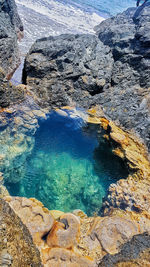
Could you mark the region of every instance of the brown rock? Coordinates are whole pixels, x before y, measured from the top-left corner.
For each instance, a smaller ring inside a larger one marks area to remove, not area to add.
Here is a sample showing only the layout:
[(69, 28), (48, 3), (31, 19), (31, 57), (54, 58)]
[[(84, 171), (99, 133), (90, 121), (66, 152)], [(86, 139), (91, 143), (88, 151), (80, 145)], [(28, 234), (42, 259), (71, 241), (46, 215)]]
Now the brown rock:
[(4, 266), (19, 267), (27, 267), (31, 266), (36, 267), (41, 267), (43, 266), (41, 262), (40, 255), (39, 251), (38, 250), (33, 242), (31, 235), (26, 227), (7, 202), (2, 199), (0, 199), (0, 266)]
[(70, 213), (66, 213), (60, 217), (60, 222), (56, 222), (50, 232), (47, 238), (47, 243), (49, 247), (56, 247), (69, 248), (73, 247), (76, 243), (78, 238), (79, 233), (80, 223), (79, 218), (74, 215)]
[(54, 221), (54, 219), (47, 209), (45, 209), (42, 203), (34, 199), (29, 199), (22, 197), (5, 197), (6, 201), (8, 202), (10, 206), (20, 218), (22, 221), (27, 227), (33, 238), (34, 242), (38, 245), (40, 245), (43, 241), (42, 242), (42, 237), (49, 232), (53, 225)]
[(69, 250), (62, 248), (55, 248), (49, 249), (49, 248), (47, 249), (43, 249), (42, 252), (42, 259), (45, 267), (52, 267), (50, 266), (57, 267), (93, 267), (97, 266), (94, 262), (94, 261), (87, 257), (83, 257), (74, 253)]
[(94, 239), (94, 236), (98, 239), (102, 246), (105, 251), (110, 254), (114, 254), (118, 252), (120, 248), (120, 246), (129, 240), (135, 235), (139, 233), (139, 231), (138, 227), (135, 222), (133, 222), (130, 220), (117, 216), (113, 216), (111, 217), (107, 217), (98, 219), (97, 217), (96, 222), (92, 229), (91, 234)]

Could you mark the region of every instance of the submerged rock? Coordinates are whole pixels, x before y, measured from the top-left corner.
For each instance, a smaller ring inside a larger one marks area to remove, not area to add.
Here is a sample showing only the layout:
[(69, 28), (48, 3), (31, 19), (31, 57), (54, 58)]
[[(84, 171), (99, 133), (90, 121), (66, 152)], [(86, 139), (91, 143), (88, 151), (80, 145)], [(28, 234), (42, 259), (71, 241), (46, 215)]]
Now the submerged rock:
[(121, 14), (113, 18), (103, 21), (96, 29), (98, 37), (91, 35), (63, 35), (55, 37), (50, 37), (37, 40), (26, 57), (23, 75), (23, 82), (31, 86), (33, 91), (37, 96), (41, 105), (52, 107), (68, 105), (75, 106), (75, 105), (88, 108), (93, 105), (101, 105), (105, 115), (118, 122), (127, 129), (133, 129), (145, 142), (149, 147), (149, 96), (150, 80), (149, 39), (148, 35), (149, 29), (150, 5), (148, 2), (139, 15), (139, 16), (133, 19), (136, 9), (132, 8)]

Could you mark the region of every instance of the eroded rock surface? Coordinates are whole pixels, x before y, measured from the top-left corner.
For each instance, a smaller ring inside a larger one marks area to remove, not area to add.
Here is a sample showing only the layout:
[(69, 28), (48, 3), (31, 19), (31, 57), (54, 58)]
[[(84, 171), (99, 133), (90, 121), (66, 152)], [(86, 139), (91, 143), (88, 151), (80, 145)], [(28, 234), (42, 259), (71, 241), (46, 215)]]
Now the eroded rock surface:
[(150, 5), (148, 2), (138, 16), (133, 18), (136, 9), (132, 8), (114, 18), (108, 19), (103, 22), (96, 28), (98, 37), (90, 35), (63, 35), (56, 37), (50, 37), (37, 40), (26, 57), (23, 78), (24, 83), (31, 85), (34, 92), (40, 99), (42, 105), (53, 107), (67, 105), (75, 105), (88, 108), (93, 105), (97, 104), (102, 106), (104, 113), (113, 120), (117, 121), (124, 127), (136, 131), (149, 147), (149, 125), (150, 120), (149, 113), (149, 99), (150, 78), (149, 41), (149, 24)]
[(32, 47), (26, 59), (25, 64), (23, 78), (24, 82), (33, 86), (34, 91), (42, 101), (41, 104), (52, 107), (74, 104), (78, 103), (84, 107), (88, 107), (93, 95), (98, 94), (102, 91), (106, 84), (110, 82), (112, 65), (113, 63), (112, 57), (110, 53), (110, 48), (107, 49), (97, 37), (93, 35), (72, 35), (67, 34), (59, 36), (44, 38), (36, 41), (36, 42)]
[[(126, 261), (129, 259), (125, 259), (124, 244), (127, 243), (126, 249), (129, 250), (132, 245), (131, 239), (135, 236), (147, 232), (147, 235), (138, 236), (139, 240), (145, 237), (143, 244), (140, 249), (139, 243), (135, 248), (135, 243), (133, 246), (133, 250), (137, 250), (137, 254), (133, 254), (133, 259), (139, 256), (140, 252), (145, 254), (145, 248), (147, 255), (147, 259), (150, 259), (148, 254), (149, 244), (147, 237), (149, 238), (150, 228), (150, 217), (144, 213), (138, 214), (134, 212), (125, 212), (118, 209), (114, 209), (110, 216), (100, 217), (87, 217), (81, 210), (76, 210), (72, 213), (64, 213), (56, 211), (57, 214), (56, 219), (53, 217), (54, 211), (50, 211), (45, 208), (42, 203), (34, 199), (30, 199), (18, 197), (9, 197), (5, 197), (5, 200), (10, 206), (16, 214), (20, 217), (21, 221), (25, 224), (33, 238), (34, 243), (39, 249), (43, 265), (46, 267), (55, 266), (63, 266), (72, 267), (74, 266), (95, 267), (104, 262), (110, 262), (114, 263), (117, 258)], [(132, 260), (132, 256), (130, 252), (130, 257)], [(99, 265), (103, 267), (108, 265)]]
[(6, 197), (7, 200), (11, 207), (21, 219), (22, 221), (27, 227), (32, 236), (35, 243), (39, 245), (41, 241), (42, 243), (42, 237), (43, 237), (50, 231), (52, 227), (54, 222), (54, 218), (42, 204), (42, 203), (38, 201), (35, 199), (31, 199), (15, 197)]
[(128, 132), (124, 131), (119, 127), (114, 124), (114, 122), (108, 120), (102, 116), (101, 110), (99, 110), (99, 107), (95, 107), (95, 109), (88, 110), (89, 115), (88, 122), (93, 123), (99, 124), (104, 131), (104, 138), (106, 138), (112, 147), (113, 153), (123, 159), (123, 160), (127, 165), (129, 170), (129, 174), (127, 179), (121, 179), (114, 184), (110, 185), (106, 199), (103, 205), (105, 214), (108, 214), (111, 208), (112, 207), (127, 210), (139, 212), (146, 211), (149, 213), (150, 209), (150, 200), (149, 196), (150, 184), (150, 164), (147, 149), (135, 135)]

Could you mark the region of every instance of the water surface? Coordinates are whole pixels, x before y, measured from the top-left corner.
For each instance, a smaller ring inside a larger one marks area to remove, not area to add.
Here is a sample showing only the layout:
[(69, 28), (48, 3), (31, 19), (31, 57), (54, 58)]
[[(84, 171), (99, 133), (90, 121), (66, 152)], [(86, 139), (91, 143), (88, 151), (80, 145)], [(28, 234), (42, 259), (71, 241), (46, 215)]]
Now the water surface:
[(102, 205), (103, 198), (106, 194), (108, 188), (111, 183), (127, 176), (127, 171), (122, 161), (112, 154), (110, 145), (99, 137), (102, 141), (98, 142), (97, 129), (98, 126), (93, 126), (85, 125), (82, 119), (78, 117), (72, 118), (69, 116), (64, 117), (54, 112), (52, 112), (48, 119), (40, 123), (40, 126), (35, 135), (35, 145), (31, 155), (27, 158), (24, 177), (20, 183), (14, 184), (6, 184), (7, 187), (11, 195), (15, 195), (29, 197), (34, 197), (43, 202), (46, 207), (50, 209), (55, 209), (62, 210), (66, 212), (76, 209), (81, 209), (89, 215), (95, 212), (99, 212)]

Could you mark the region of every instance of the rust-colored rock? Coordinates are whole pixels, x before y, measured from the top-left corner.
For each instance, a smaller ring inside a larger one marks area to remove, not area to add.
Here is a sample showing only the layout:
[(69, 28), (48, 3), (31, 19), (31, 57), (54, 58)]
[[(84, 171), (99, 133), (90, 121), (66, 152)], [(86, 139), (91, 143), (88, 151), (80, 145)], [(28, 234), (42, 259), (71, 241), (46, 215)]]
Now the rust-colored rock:
[(72, 248), (76, 243), (79, 235), (80, 223), (79, 218), (74, 215), (70, 213), (66, 213), (60, 217), (60, 221), (59, 222), (55, 222), (47, 238), (47, 243), (49, 247), (53, 247)]

